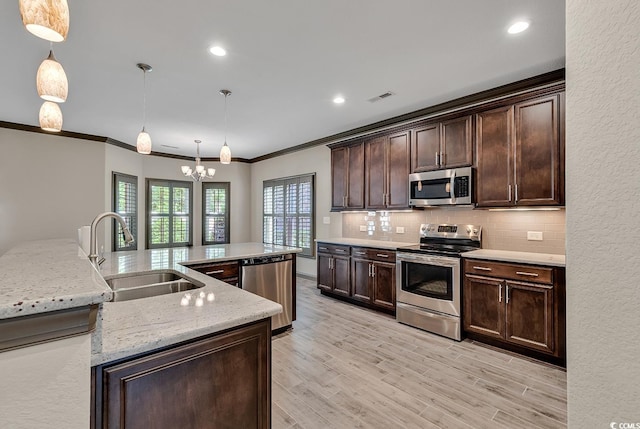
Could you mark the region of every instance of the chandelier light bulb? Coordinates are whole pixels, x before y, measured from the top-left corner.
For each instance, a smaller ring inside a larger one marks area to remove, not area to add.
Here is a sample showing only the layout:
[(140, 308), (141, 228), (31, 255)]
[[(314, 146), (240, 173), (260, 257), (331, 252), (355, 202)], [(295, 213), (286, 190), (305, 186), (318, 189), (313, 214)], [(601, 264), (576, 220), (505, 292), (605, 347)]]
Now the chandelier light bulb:
[(137, 138), (137, 152), (141, 154), (150, 154), (151, 152), (152, 144), (150, 136), (143, 127)]
[(187, 173), (190, 169), (190, 167), (188, 166), (181, 166), (181, 169), (182, 173), (186, 175)]
[(23, 23), (26, 29), (31, 33), (40, 38), (53, 42), (61, 42), (66, 39), (69, 29), (69, 10), (67, 0), (19, 0), (19, 8)]
[(198, 174), (202, 174), (204, 172), (205, 168), (203, 165), (196, 165), (196, 171)]
[(39, 112), (39, 120), (40, 126), (43, 130), (53, 132), (60, 132), (62, 128), (63, 118), (61, 110), (59, 106), (55, 103), (49, 101), (45, 101), (42, 105)]
[(58, 103), (62, 103), (66, 101), (68, 93), (68, 82), (66, 74), (62, 66), (56, 59), (51, 50), (49, 56), (42, 62), (37, 71), (36, 83), (38, 94), (44, 100)]
[(211, 177), (213, 177), (215, 174), (216, 170), (213, 168), (208, 168), (207, 171), (207, 175)]

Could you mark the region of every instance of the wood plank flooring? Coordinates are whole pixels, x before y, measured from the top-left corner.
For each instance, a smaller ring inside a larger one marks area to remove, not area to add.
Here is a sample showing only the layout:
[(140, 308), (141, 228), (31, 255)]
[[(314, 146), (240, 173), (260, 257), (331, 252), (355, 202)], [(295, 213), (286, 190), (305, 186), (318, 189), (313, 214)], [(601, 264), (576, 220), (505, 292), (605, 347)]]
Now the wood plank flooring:
[(377, 428), (487, 428), (565, 428), (567, 415), (566, 390), (566, 372), (559, 368), (468, 340), (457, 342), (398, 323), (392, 317), (321, 296), (313, 281), (297, 277), (297, 320), (293, 323), (294, 329), (274, 337), (272, 345), (273, 379), (273, 398), (272, 421), (274, 429)]

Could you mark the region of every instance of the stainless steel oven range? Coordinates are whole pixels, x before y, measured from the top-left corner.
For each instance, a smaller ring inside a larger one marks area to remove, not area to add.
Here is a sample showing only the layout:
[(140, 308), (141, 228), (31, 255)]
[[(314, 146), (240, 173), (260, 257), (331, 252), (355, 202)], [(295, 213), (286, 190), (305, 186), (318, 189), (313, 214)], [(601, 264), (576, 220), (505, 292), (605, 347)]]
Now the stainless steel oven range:
[(400, 322), (460, 341), (462, 337), (461, 322), (461, 253), (481, 248), (481, 226), (457, 224), (422, 224), (420, 230), (420, 245), (397, 248), (396, 267), (396, 319)]

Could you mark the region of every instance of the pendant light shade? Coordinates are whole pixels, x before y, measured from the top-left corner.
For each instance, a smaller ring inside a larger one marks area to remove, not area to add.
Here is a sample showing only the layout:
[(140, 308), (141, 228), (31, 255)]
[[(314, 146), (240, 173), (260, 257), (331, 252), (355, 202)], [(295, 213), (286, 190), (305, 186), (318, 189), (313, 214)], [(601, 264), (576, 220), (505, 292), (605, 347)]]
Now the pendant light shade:
[(59, 106), (55, 103), (49, 101), (45, 101), (42, 105), (39, 112), (39, 120), (40, 126), (43, 130), (47, 131), (56, 132), (60, 132), (62, 128), (63, 118), (61, 110)]
[(227, 97), (231, 94), (231, 90), (223, 89), (218, 92), (225, 97), (225, 123), (224, 140), (224, 144), (220, 152), (220, 160), (221, 164), (231, 164), (231, 152), (226, 140), (227, 130)]
[(56, 61), (52, 50), (49, 55), (41, 64), (38, 69), (36, 78), (37, 90), (40, 97), (45, 100), (60, 103), (65, 102), (68, 94), (68, 81), (64, 70), (60, 63)]
[(231, 152), (229, 147), (226, 142), (225, 142), (220, 152), (220, 160), (221, 164), (230, 164), (231, 162)]
[(40, 38), (53, 42), (61, 42), (66, 39), (69, 29), (69, 10), (67, 0), (19, 0), (19, 8), (23, 23), (28, 31)]
[(150, 136), (144, 129), (138, 134), (136, 147), (138, 153), (143, 154), (150, 154), (151, 152), (152, 144)]

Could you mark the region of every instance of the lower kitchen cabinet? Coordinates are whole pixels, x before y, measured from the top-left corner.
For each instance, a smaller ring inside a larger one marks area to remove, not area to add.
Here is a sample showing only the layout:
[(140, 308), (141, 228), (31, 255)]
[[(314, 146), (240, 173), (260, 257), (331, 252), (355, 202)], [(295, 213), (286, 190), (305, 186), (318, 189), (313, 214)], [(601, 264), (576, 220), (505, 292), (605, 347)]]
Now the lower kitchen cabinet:
[(146, 355), (111, 364), (102, 365), (92, 368), (92, 427), (101, 428), (271, 428), (271, 327), (270, 318), (251, 324)]
[(465, 260), (463, 295), (463, 326), (467, 336), (537, 357), (550, 356), (556, 363), (565, 363), (565, 299), (564, 268), (548, 267), (492, 262), (476, 260)]
[(208, 263), (189, 265), (187, 266), (190, 268), (235, 286), (239, 286), (239, 261), (228, 261), (213, 263)]
[(390, 313), (395, 313), (395, 251), (371, 248), (353, 247), (319, 243), (317, 255), (318, 267), (317, 275), (319, 288), (323, 294), (343, 299), (350, 302)]

